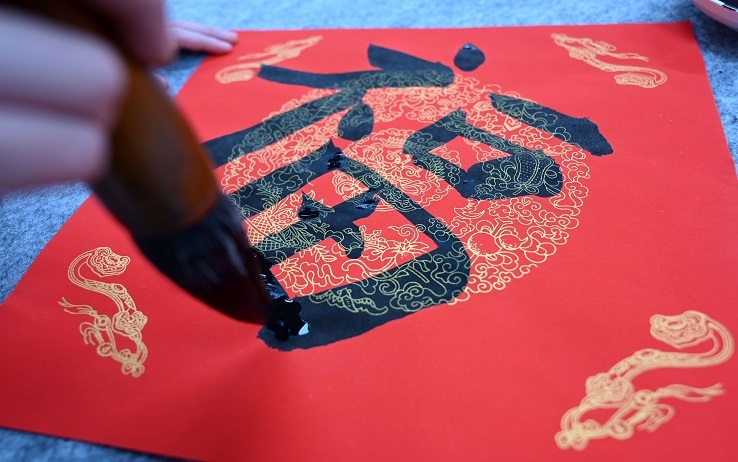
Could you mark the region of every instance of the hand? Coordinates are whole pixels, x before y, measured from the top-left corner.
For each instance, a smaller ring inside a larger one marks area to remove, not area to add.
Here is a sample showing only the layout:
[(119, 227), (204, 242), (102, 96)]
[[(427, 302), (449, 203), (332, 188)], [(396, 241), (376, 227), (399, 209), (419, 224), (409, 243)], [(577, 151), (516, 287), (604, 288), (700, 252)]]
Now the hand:
[[(229, 52), (233, 49), (233, 45), (238, 41), (238, 35), (234, 32), (218, 28), (206, 26), (190, 22), (174, 20), (167, 23), (167, 28), (170, 36), (177, 48), (186, 50), (210, 53), (213, 54), (224, 54)], [(164, 77), (158, 74), (154, 74), (164, 89), (168, 89), (168, 84)]]
[(226, 30), (183, 21), (174, 20), (167, 23), (167, 29), (174, 42), (178, 48), (215, 54), (222, 54), (230, 52), (235, 44), (238, 40), (238, 35), (234, 32)]
[[(100, 177), (107, 168), (109, 131), (116, 118), (120, 99), (126, 85), (123, 65), (116, 50), (103, 41), (90, 35), (18, 10), (2, 6), (0, 10), (0, 62), (5, 63), (0, 74), (0, 191), (21, 186), (62, 181), (81, 180), (90, 182)], [(116, 29), (123, 42), (127, 52), (143, 63), (152, 67), (165, 64), (174, 56), (175, 46), (165, 27), (163, 8), (160, 0), (79, 0), (70, 3), (92, 8), (107, 19)]]

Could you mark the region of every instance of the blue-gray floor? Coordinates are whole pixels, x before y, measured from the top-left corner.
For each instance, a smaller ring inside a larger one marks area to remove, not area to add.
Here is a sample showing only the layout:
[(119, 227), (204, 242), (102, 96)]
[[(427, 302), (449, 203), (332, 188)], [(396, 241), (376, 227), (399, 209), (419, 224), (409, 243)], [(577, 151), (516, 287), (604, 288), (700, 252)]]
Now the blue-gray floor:
[[(738, 55), (738, 33), (718, 24), (699, 12), (689, 0), (556, 0), (492, 0), (488, 1), (448, 0), (434, 2), (421, 0), (316, 0), (312, 1), (280, 0), (265, 2), (230, 0), (173, 0), (168, 3), (170, 17), (235, 29), (295, 29), (318, 28), (407, 27), (457, 27), (478, 26), (615, 23), (692, 21), (699, 46), (705, 58), (708, 73), (732, 154), (738, 164)], [(7, 297), (41, 249), (90, 193), (84, 185), (60, 185), (32, 191), (16, 192), (0, 198), (0, 302)], [(0, 460), (151, 460), (151, 456), (65, 440), (9, 430), (0, 429)], [(180, 88), (202, 59), (200, 55), (186, 54), (172, 67), (163, 71), (174, 93)]]

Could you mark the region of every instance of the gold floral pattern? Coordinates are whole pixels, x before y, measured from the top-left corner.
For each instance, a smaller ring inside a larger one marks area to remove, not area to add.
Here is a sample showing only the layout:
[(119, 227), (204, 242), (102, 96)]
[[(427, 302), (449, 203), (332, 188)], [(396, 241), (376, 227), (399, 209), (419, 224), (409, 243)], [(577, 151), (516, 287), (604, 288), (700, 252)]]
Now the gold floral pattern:
[[(513, 120), (493, 108), (489, 95), (493, 92), (518, 97), (516, 93), (503, 91), (498, 85), (481, 85), (477, 79), (457, 76), (454, 83), (445, 87), (371, 89), (362, 100), (373, 109), (377, 124), (402, 120), (431, 124), (458, 108), (464, 111), (470, 124), (532, 150), (541, 150), (559, 164), (565, 184), (560, 193), (549, 198), (527, 196), (489, 201), (462, 198), (451, 185), (412, 162), (411, 156), (403, 153), (403, 147), (413, 130), (385, 127), (344, 148), (342, 154), (369, 167), (435, 216), (462, 241), (471, 259), (471, 273), (466, 289), (453, 303), (469, 299), (471, 294), (503, 289), (511, 281), (524, 276), (555, 253), (557, 248), (568, 241), (570, 231), (579, 225), (578, 216), (588, 190), (584, 184), (589, 177), (586, 151), (575, 145), (564, 142), (541, 130)], [(395, 267), (409, 256), (433, 250), (433, 242), (421, 243), (422, 232), (408, 233), (413, 226), (396, 213), (391, 217), (394, 207), (381, 200), (376, 209), (376, 228), (360, 223), (366, 247), (361, 259), (346, 259), (341, 247), (332, 241), (324, 241), (285, 260), (272, 269), (290, 295), (305, 296), (358, 281)], [(232, 160), (224, 169), (223, 185), (225, 192), (232, 192), (265, 175), (302, 158), (329, 142), (336, 134), (343, 111), (285, 137), (278, 142), (245, 156), (234, 147)], [(274, 200), (268, 209), (247, 219), (250, 239), (257, 244), (267, 235), (292, 224), (299, 206), (298, 195), (285, 200)], [(465, 138), (434, 149), (434, 154), (464, 168), (471, 164), (507, 156), (503, 152)], [(366, 191), (367, 186), (348, 175), (336, 171), (331, 176), (334, 192), (345, 201)], [(335, 92), (331, 90), (317, 89), (286, 103), (273, 116)]]

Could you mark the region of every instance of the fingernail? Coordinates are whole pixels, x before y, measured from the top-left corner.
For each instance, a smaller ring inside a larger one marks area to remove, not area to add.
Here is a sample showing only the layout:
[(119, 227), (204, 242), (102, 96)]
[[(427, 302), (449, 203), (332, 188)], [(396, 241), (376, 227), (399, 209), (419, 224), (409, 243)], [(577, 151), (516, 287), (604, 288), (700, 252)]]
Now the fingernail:
[(232, 31), (226, 31), (225, 37), (229, 42), (234, 43), (238, 42), (238, 38), (239, 38), (237, 33)]
[(224, 54), (229, 52), (232, 51), (233, 47), (234, 46), (230, 43), (226, 42), (221, 42), (220, 45), (218, 52)]
[(171, 32), (168, 30), (164, 37), (162, 45), (162, 62), (157, 64), (161, 66), (170, 64), (172, 62), (177, 58), (178, 52), (178, 46), (175, 38)]

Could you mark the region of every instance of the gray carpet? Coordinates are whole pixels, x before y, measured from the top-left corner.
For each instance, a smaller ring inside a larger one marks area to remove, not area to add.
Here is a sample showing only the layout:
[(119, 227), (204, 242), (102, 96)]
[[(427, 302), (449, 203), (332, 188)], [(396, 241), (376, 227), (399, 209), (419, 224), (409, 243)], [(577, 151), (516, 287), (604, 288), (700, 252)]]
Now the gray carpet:
[[(175, 18), (235, 29), (295, 29), (318, 28), (407, 27), (452, 27), (518, 25), (577, 24), (692, 21), (697, 39), (705, 59), (708, 73), (734, 161), (738, 161), (738, 33), (715, 22), (698, 11), (689, 0), (658, 1), (654, 0), (530, 0), (490, 1), (448, 0), (433, 2), (418, 0), (391, 1), (385, 0), (318, 0), (314, 1), (278, 0), (263, 2), (228, 0), (171, 0), (169, 4), (169, 16)], [(54, 186), (31, 191), (16, 192), (0, 198), (0, 302), (8, 296), (41, 249), (89, 195), (89, 190), (82, 184)], [(150, 456), (99, 446), (9, 430), (0, 429), (0, 460), (160, 460)], [(200, 55), (187, 53), (171, 68), (162, 71), (169, 81), (173, 92), (177, 92), (202, 59)]]

